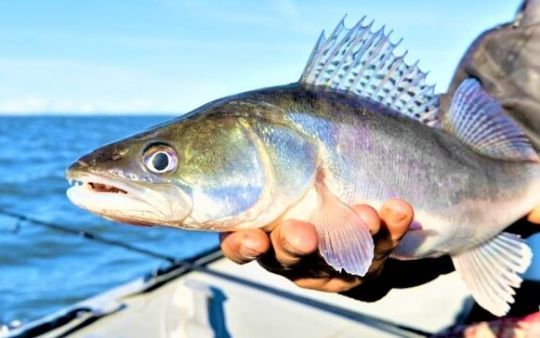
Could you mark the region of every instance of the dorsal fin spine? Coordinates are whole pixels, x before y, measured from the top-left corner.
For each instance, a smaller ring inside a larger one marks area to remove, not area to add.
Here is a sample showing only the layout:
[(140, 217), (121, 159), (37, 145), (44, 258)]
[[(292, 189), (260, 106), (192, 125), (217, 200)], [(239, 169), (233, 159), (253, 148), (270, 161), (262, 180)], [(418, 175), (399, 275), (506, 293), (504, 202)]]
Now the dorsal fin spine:
[[(345, 55), (341, 59), (337, 67), (336, 66), (337, 70), (341, 69), (345, 63), (347, 59), (353, 52), (355, 46), (362, 41), (357, 38), (359, 37), (354, 37), (353, 41), (350, 47), (346, 51)], [(362, 24), (366, 17), (364, 16), (355, 26), (353, 29), (351, 29), (346, 38), (348, 42), (357, 30), (358, 27), (362, 27)], [(341, 86), (343, 81), (347, 78), (350, 72), (355, 68), (351, 65), (345, 74), (344, 73), (339, 81), (338, 86)], [(331, 84), (334, 78), (340, 71), (336, 71), (332, 76), (328, 82)], [(359, 35), (366, 35), (367, 31), (363, 30)]]
[(425, 75), (418, 68), (416, 64), (410, 66), (404, 61), (405, 53), (400, 56), (395, 56), (395, 49), (402, 42), (401, 38), (397, 43), (393, 43), (390, 38), (393, 31), (385, 33), (385, 27), (372, 31), (373, 21), (364, 26), (365, 16), (353, 28), (347, 29), (342, 18), (327, 39), (324, 34), (319, 38), (316, 46), (300, 79), (301, 83), (318, 87), (324, 90), (333, 90), (347, 93), (386, 105), (403, 114), (428, 124), (434, 124), (438, 114), (438, 97), (434, 94), (432, 86), (428, 86), (425, 82)]
[[(418, 86), (419, 82), (423, 82), (427, 76), (428, 73), (424, 73), (420, 75), (415, 79), (415, 80), (411, 82), (411, 85)], [(418, 104), (416, 105), (420, 106), (422, 106), (421, 105), (413, 100), (410, 100), (408, 106), (407, 104), (407, 109), (413, 109), (414, 107), (410, 105)], [(422, 94), (426, 92), (429, 91), (429, 86), (424, 87), (426, 88), (420, 89), (421, 90), (417, 93)]]
[[(345, 27), (344, 21), (346, 17), (346, 14), (334, 29), (328, 38), (324, 38), (324, 32), (323, 30), (322, 37), (323, 37), (322, 41), (325, 45), (328, 41), (331, 41), (336, 38), (339, 34)], [(320, 47), (322, 47), (319, 51), (319, 52), (315, 54), (314, 59), (313, 61), (317, 61), (328, 52), (328, 49), (323, 46)], [(324, 64), (321, 70), (320, 69), (320, 73), (324, 73), (327, 67), (328, 67), (328, 63)], [(311, 69), (309, 73), (312, 73), (314, 76), (314, 72), (310, 72), (314, 69)], [(312, 76), (310, 76), (312, 77), (307, 79), (309, 80), (313, 80)], [(318, 63), (314, 62), (312, 63), (315, 65)]]
[[(350, 30), (342, 41), (338, 44), (333, 53), (331, 56), (332, 57), (336, 56), (340, 51), (342, 46), (350, 41), (350, 38), (354, 31), (355, 30)], [(336, 70), (339, 70), (333, 72), (332, 76), (330, 76), (326, 82), (326, 85), (331, 84), (333, 83), (334, 77), (338, 75), (341, 68), (346, 59), (347, 58), (342, 58), (336, 66)], [(351, 52), (350, 48), (347, 52)], [(323, 71), (325, 70), (324, 68)]]
[(326, 40), (325, 33), (325, 31), (322, 31), (318, 39), (315, 47), (311, 53), (306, 67), (303, 72), (301, 78), (306, 78), (306, 80), (309, 80), (311, 76), (308, 75), (310, 74), (314, 74), (313, 69), (316, 64), (315, 60), (316, 61), (321, 51), (320, 50), (321, 46), (323, 45)]
[[(409, 75), (412, 75), (416, 73), (418, 68), (417, 67), (418, 61), (412, 65), (409, 69), (408, 72), (404, 73), (404, 74), (400, 80), (404, 85), (402, 88), (401, 93), (395, 98), (398, 100), (409, 92), (408, 88), (410, 88), (412, 83), (412, 79), (411, 81), (407, 81), (408, 78), (409, 80)], [(411, 78), (414, 79), (414, 77)]]
[[(384, 88), (387, 83), (391, 78), (395, 70), (395, 66), (399, 58), (398, 58), (389, 66), (386, 73), (383, 78), (380, 82), (378, 86), (374, 91), (372, 97), (378, 95), (379, 92)], [(386, 55), (383, 63), (386, 64), (387, 59), (391, 57), (391, 53), (387, 53)], [(397, 44), (391, 44), (390, 47), (390, 52), (394, 48), (395, 48)], [(382, 100), (384, 103), (384, 98)]]
[[(371, 96), (372, 98), (376, 98), (379, 93), (384, 87), (392, 75), (392, 71), (391, 69), (387, 69), (387, 72), (377, 86), (373, 91), (373, 93)], [(386, 55), (383, 61), (385, 63), (390, 56), (391, 55), (387, 54)]]
[[(381, 29), (374, 33), (369, 42), (364, 50), (362, 50), (362, 55), (367, 51), (369, 51), (374, 42), (376, 43), (375, 47), (376, 51), (368, 52), (368, 56), (367, 60), (363, 61), (363, 65), (357, 74), (355, 79), (349, 88), (354, 88), (358, 84), (362, 78), (361, 75), (363, 75), (372, 62), (376, 57), (381, 47), (381, 42), (379, 38), (378, 42), (375, 42), (383, 33), (382, 29)], [(367, 87), (370, 81), (368, 81), (363, 87)]]
[[(388, 97), (390, 101), (387, 101), (389, 105), (394, 105), (398, 98), (398, 94), (397, 92), (405, 76), (403, 73), (395, 82), (394, 85), (391, 89), (388, 94)], [(392, 70), (394, 74), (400, 67), (401, 67), (404, 62), (404, 59), (407, 54), (407, 50), (402, 55), (397, 58), (396, 59), (393, 65), (394, 68)]]
[(357, 60), (352, 65), (356, 66), (362, 62), (361, 56), (363, 56), (366, 50), (368, 50), (371, 46), (376, 37), (375, 34), (371, 34), (371, 37), (369, 34), (373, 25), (374, 21), (371, 21), (369, 25), (366, 28), (366, 33), (368, 34), (368, 38), (361, 41), (359, 42), (361, 42), (363, 46), (361, 48), (357, 53)]
[[(348, 68), (341, 78), (338, 84), (338, 87), (345, 87), (347, 83), (345, 83), (349, 76), (352, 71), (353, 73), (354, 68), (352, 64), (348, 65)], [(345, 56), (341, 62), (340, 67), (343, 67), (343, 64), (345, 64), (346, 57), (349, 57), (353, 52), (353, 47), (355, 47), (359, 42), (360, 44), (360, 40), (354, 40), (353, 44), (349, 50), (347, 52)]]

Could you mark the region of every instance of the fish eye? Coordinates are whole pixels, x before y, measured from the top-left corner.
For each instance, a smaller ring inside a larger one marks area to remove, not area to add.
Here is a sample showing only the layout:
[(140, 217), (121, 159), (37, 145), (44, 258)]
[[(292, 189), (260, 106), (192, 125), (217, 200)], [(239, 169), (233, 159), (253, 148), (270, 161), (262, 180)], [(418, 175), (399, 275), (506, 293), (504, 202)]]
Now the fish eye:
[(177, 167), (178, 163), (177, 155), (173, 148), (167, 145), (163, 144), (156, 144), (154, 145), (149, 145), (144, 152), (144, 164), (147, 169), (154, 173), (158, 174), (162, 174), (174, 171)]

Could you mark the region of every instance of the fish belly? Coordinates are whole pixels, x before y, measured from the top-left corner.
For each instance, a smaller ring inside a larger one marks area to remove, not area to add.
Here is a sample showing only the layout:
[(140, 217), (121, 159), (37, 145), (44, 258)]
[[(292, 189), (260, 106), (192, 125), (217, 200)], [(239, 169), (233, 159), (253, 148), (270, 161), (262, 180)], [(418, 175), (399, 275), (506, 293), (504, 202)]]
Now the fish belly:
[(430, 257), (436, 257), (447, 254), (457, 254), (468, 250), (480, 244), (488, 241), (501, 232), (507, 227), (530, 212), (533, 208), (540, 204), (540, 179), (535, 179), (528, 187), (516, 192), (512, 198), (508, 196), (504, 199), (488, 199), (473, 201), (465, 201), (440, 214), (435, 214), (425, 210), (415, 210), (415, 221), (396, 249), (393, 255), (394, 258), (406, 260)]

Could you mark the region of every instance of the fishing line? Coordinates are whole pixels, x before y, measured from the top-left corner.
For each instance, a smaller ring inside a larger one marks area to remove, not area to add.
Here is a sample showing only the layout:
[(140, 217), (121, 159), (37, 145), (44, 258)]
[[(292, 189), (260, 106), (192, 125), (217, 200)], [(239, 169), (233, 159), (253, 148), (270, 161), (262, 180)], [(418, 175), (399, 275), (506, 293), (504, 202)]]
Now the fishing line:
[(41, 226), (61, 232), (77, 236), (107, 245), (122, 248), (129, 251), (160, 259), (165, 260), (173, 264), (178, 264), (183, 262), (183, 261), (175, 257), (163, 254), (139, 247), (120, 241), (107, 238), (99, 234), (84, 230), (79, 229), (64, 225), (44, 221), (30, 217), (14, 212), (6, 210), (0, 208), (0, 214), (17, 220), (17, 224), (16, 228), (18, 233), (21, 223), (30, 224)]

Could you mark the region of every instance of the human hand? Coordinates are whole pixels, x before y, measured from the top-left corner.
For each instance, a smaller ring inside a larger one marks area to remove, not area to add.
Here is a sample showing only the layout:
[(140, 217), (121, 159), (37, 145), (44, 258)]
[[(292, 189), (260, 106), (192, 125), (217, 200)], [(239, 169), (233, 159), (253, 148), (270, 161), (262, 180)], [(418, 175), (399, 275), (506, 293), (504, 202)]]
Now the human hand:
[(527, 238), (539, 232), (540, 230), (540, 205), (535, 208), (527, 215), (521, 219), (516, 222), (505, 230), (506, 231), (517, 234), (524, 238)]
[(368, 226), (374, 238), (375, 246), (374, 259), (366, 276), (360, 277), (337, 271), (330, 267), (318, 253), (318, 236), (313, 225), (304, 221), (292, 220), (286, 220), (273, 227), (269, 233), (259, 229), (242, 230), (230, 233), (223, 233), (220, 237), (222, 251), (226, 257), (240, 264), (249, 262), (256, 259), (265, 269), (290, 279), (300, 287), (330, 292), (345, 292), (360, 285), (367, 279), (372, 278), (380, 274), (388, 257), (397, 245), (408, 229), (413, 219), (413, 208), (407, 203), (400, 200), (390, 200), (384, 204), (379, 212), (366, 205), (357, 205), (352, 207)]

